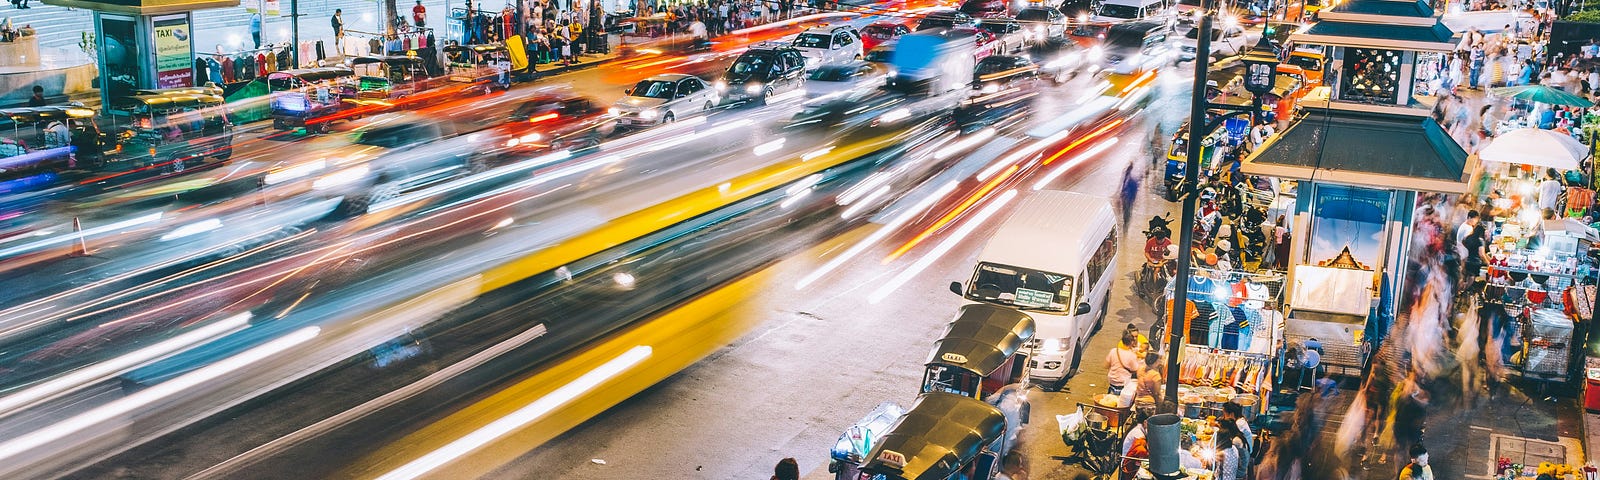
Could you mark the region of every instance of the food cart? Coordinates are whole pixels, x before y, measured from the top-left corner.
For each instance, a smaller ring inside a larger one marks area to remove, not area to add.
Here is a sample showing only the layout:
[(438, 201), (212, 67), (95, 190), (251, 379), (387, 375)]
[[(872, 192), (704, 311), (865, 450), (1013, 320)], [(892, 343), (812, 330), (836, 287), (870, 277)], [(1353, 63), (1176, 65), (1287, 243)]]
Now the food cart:
[(1008, 427), (1005, 415), (998, 409), (982, 401), (956, 394), (936, 392), (922, 394), (905, 415), (892, 425), (868, 454), (859, 479), (867, 479), (879, 475), (888, 480), (993, 479), (1000, 473), (1001, 460), (1008, 451), (1003, 447)]
[(1034, 337), (1035, 323), (1031, 317), (1014, 309), (986, 304), (971, 304), (961, 307), (956, 317), (946, 326), (944, 335), (937, 341), (926, 363), (922, 392), (947, 392), (985, 400), (1005, 386), (1026, 380), (1029, 350), (1023, 347)]

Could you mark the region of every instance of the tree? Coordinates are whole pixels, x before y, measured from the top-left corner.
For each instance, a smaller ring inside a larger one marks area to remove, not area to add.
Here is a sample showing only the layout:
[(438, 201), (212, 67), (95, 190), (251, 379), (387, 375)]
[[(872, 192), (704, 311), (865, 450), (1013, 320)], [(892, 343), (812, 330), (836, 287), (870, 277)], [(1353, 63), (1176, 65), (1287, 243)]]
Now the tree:
[(386, 27), (385, 31), (388, 35), (392, 35), (396, 34), (396, 25), (399, 18), (399, 13), (397, 5), (397, 0), (384, 0), (385, 20)]

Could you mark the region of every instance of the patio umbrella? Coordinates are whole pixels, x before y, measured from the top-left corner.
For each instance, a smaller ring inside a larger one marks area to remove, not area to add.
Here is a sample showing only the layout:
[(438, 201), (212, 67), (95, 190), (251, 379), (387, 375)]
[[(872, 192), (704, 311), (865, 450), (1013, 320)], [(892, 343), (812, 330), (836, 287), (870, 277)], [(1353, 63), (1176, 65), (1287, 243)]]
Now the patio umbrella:
[(1588, 107), (1593, 106), (1593, 102), (1560, 89), (1544, 85), (1524, 85), (1520, 86), (1493, 88), (1494, 95), (1516, 98), (1536, 102), (1567, 106)]
[(1567, 170), (1575, 170), (1579, 168), (1579, 162), (1587, 156), (1587, 147), (1569, 135), (1553, 131), (1534, 128), (1524, 128), (1511, 131), (1497, 137), (1477, 154), (1482, 160), (1530, 165)]

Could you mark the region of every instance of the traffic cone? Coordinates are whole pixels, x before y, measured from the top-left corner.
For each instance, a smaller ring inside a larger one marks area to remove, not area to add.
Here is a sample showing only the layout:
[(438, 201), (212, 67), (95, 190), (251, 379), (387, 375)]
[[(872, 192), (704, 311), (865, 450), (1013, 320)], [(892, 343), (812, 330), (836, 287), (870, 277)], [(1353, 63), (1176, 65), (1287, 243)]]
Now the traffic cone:
[(82, 233), (81, 221), (76, 215), (73, 219), (73, 229), (78, 235), (78, 240), (76, 245), (71, 253), (71, 256), (89, 256), (85, 239)]

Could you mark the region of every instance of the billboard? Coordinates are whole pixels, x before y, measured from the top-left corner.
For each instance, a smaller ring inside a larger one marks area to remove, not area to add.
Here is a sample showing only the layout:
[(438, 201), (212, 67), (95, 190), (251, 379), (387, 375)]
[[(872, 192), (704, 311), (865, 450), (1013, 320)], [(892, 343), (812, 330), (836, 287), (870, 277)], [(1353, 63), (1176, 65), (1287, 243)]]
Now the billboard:
[(156, 57), (156, 88), (189, 87), (194, 85), (192, 43), (188, 14), (173, 15), (154, 17), (154, 41)]

